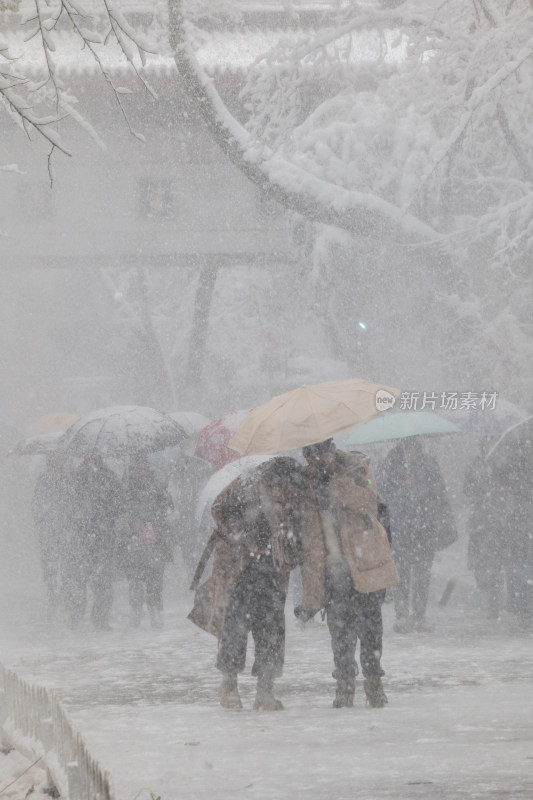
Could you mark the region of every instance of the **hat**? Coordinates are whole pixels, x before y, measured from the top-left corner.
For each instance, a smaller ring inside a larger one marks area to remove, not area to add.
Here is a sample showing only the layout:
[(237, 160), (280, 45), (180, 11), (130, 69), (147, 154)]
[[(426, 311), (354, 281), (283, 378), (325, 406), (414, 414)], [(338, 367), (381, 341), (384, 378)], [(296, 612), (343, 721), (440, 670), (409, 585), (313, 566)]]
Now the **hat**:
[(315, 459), (319, 458), (322, 453), (333, 453), (337, 450), (335, 444), (332, 438), (330, 438), (321, 442), (302, 447), (302, 454), (306, 460)]
[(279, 487), (281, 488), (289, 486), (298, 488), (300, 479), (301, 468), (297, 461), (290, 457), (283, 456), (274, 458), (266, 463), (262, 471), (261, 477), (264, 483), (270, 487)]

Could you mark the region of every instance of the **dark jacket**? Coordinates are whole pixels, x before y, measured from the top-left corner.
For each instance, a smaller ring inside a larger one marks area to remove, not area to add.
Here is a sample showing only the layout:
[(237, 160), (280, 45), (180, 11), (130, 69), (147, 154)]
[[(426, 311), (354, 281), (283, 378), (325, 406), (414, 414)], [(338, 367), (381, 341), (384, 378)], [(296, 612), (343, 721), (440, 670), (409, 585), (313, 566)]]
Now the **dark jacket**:
[(436, 459), (421, 451), (420, 456), (413, 462), (405, 463), (403, 447), (401, 444), (393, 448), (377, 469), (377, 478), (381, 496), (388, 508), (392, 534), (393, 550), (409, 551), (414, 552), (421, 548), (430, 553), (448, 546), (457, 538), (456, 527), (447, 494), (446, 486)]
[(125, 493), (125, 512), (118, 523), (118, 564), (128, 573), (133, 572), (156, 563), (164, 563), (172, 560), (176, 537), (170, 516), (174, 509), (172, 499), (169, 493), (157, 480), (152, 470), (132, 471)]
[(103, 463), (96, 468), (87, 459), (74, 474), (69, 486), (69, 510), (70, 524), (74, 539), (81, 548), (93, 554), (102, 554), (111, 552), (114, 548), (115, 536), (115, 524), (124, 507), (124, 496), (121, 482), (113, 471)]

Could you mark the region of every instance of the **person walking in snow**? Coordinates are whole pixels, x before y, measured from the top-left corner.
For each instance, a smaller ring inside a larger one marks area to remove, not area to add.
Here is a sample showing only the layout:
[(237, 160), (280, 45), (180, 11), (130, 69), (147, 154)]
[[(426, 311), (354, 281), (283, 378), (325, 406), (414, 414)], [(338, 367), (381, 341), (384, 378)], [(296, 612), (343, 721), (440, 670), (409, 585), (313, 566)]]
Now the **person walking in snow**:
[(173, 559), (173, 549), (177, 541), (171, 517), (174, 507), (170, 494), (158, 480), (145, 455), (137, 455), (132, 458), (129, 468), (125, 497), (125, 513), (118, 524), (118, 564), (124, 571), (128, 582), (130, 611), (130, 627), (140, 627), (145, 602), (149, 613), (151, 627), (162, 628), (164, 574), (167, 564)]
[(92, 588), (93, 596), (91, 619), (97, 629), (110, 630), (109, 620), (113, 598), (114, 563), (116, 540), (115, 524), (123, 509), (124, 502), (122, 484), (111, 468), (106, 465), (101, 455), (91, 455), (84, 460), (69, 482), (69, 520), (70, 538), (62, 554), (62, 592), (67, 611), (70, 628), (76, 628), (82, 620), (85, 610), (88, 585)]
[(298, 532), (295, 511), (301, 484), (301, 468), (293, 458), (277, 457), (261, 465), (245, 476), (239, 477), (218, 495), (212, 506), (212, 514), (218, 526), (211, 540), (215, 544), (212, 574), (198, 589), (189, 620), (218, 637), (219, 645), (216, 665), (223, 675), (219, 691), (221, 706), (230, 709), (243, 708), (236, 680), (245, 667), (248, 633), (252, 633), (256, 653), (251, 673), (258, 678), (254, 709), (266, 711), (282, 710), (283, 704), (274, 694), (274, 680), (282, 673), (285, 645), (285, 604), (290, 571), (296, 566), (300, 557)]
[(494, 461), (490, 458), (493, 477), (495, 511), (500, 510), (496, 521), (500, 526), (502, 556), (506, 579), (506, 610), (517, 617), (525, 631), (533, 631), (533, 525), (533, 443), (529, 430), (519, 436), (514, 446), (507, 449), (505, 458), (497, 457)]
[(395, 614), (394, 630), (402, 634), (413, 630), (430, 632), (434, 628), (426, 618), (432, 565), (436, 551), (448, 546), (457, 538), (456, 528), (447, 494), (446, 486), (437, 462), (424, 451), (419, 437), (413, 436), (402, 440), (389, 453), (379, 467), (378, 480), (381, 494), (389, 509), (392, 534), (392, 546), (400, 581), (393, 591)]
[(68, 483), (61, 456), (55, 451), (47, 455), (45, 464), (36, 481), (31, 506), (34, 528), (38, 538), (42, 571), (47, 595), (47, 615), (49, 620), (56, 619), (61, 603), (61, 559), (65, 532), (68, 522)]
[(466, 472), (463, 484), (463, 493), (470, 505), (468, 524), (469, 534), (467, 552), (467, 568), (472, 571), (478, 588), (485, 598), (488, 619), (497, 619), (504, 604), (505, 572), (507, 549), (507, 543), (503, 533), (504, 524), (501, 512), (502, 505), (501, 486), (485, 457), (491, 445), (489, 441), (480, 445), (480, 453), (474, 460)]
[(303, 470), (307, 486), (301, 509), (302, 564), (302, 605), (294, 611), (298, 617), (305, 620), (324, 607), (331, 640), (334, 664), (333, 677), (338, 681), (333, 706), (337, 708), (353, 706), (355, 683), (358, 668), (355, 658), (357, 640), (360, 644), (360, 662), (364, 680), (364, 692), (371, 707), (382, 707), (388, 702), (381, 679), (384, 674), (381, 664), (383, 630), (382, 609), (386, 589), (397, 582), (397, 575), (386, 530), (378, 520), (379, 504), (377, 490), (367, 455), (360, 453), (348, 453), (337, 450), (333, 439), (302, 448), (308, 466)]

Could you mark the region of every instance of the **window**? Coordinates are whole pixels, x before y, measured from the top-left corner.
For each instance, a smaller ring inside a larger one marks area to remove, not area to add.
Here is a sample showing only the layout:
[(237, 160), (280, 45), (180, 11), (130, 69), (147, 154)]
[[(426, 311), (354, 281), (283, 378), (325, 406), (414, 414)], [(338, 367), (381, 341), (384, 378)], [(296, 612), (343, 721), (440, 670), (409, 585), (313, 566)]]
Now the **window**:
[(139, 180), (139, 203), (140, 213), (142, 217), (153, 218), (169, 218), (174, 210), (174, 197), (171, 180), (164, 178), (147, 178)]

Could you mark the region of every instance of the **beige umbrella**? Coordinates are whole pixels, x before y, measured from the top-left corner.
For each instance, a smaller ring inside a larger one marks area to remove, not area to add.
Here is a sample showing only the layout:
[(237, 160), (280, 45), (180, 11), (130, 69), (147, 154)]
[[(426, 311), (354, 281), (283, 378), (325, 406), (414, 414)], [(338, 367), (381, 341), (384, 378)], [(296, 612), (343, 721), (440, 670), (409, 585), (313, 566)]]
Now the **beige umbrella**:
[(49, 413), (42, 416), (38, 419), (38, 423), (41, 430), (48, 432), (66, 431), (71, 425), (79, 419), (78, 415), (68, 412), (57, 412), (53, 413)]
[(302, 387), (275, 397), (266, 403), (251, 410), (229, 442), (231, 448), (243, 455), (272, 454), (291, 450), (322, 441), (344, 430), (369, 421), (381, 411), (392, 407), (400, 390), (390, 387), (355, 378), (346, 381), (321, 383)]

